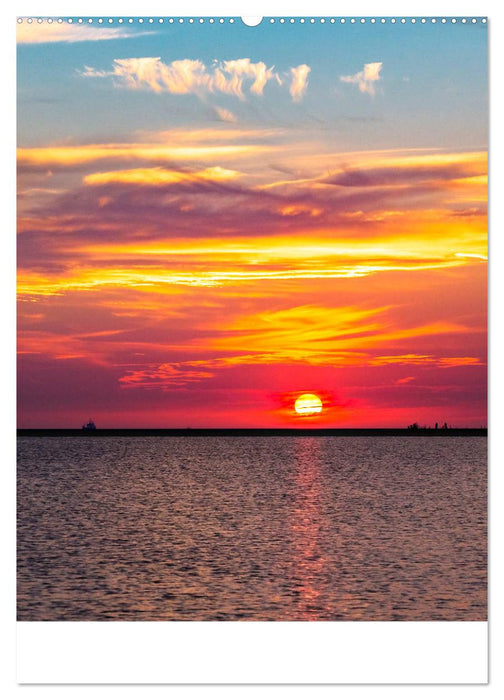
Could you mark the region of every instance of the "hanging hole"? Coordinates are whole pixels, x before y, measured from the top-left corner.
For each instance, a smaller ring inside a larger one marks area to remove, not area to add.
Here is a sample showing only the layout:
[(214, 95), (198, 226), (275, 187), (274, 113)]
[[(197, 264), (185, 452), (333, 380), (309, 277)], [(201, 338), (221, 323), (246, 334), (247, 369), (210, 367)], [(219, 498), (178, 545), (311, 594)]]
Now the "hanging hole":
[(263, 17), (255, 17), (247, 16), (245, 17), (241, 17), (242, 22), (247, 26), (252, 27), (258, 26), (262, 21)]

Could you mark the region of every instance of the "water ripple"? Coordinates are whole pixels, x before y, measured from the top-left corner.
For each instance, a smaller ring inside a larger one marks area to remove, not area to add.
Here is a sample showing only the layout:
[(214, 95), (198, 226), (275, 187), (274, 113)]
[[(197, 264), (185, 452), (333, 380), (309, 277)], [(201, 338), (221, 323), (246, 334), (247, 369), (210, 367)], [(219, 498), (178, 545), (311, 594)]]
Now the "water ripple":
[(477, 437), (153, 437), (91, 439), (85, 436), (74, 438), (20, 438), (18, 458), (18, 620), (486, 620), (486, 439)]

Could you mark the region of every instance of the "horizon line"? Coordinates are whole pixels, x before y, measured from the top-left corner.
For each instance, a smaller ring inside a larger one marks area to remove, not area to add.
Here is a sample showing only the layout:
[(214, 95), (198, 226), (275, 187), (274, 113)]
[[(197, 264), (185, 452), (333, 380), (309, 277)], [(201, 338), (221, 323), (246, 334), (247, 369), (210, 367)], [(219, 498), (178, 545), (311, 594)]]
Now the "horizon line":
[(30, 432), (45, 432), (50, 433), (60, 432), (80, 434), (103, 434), (112, 432), (129, 433), (196, 433), (200, 432), (213, 433), (237, 433), (242, 432), (253, 433), (294, 433), (299, 432), (322, 433), (361, 432), (384, 433), (389, 432), (413, 434), (426, 432), (444, 434), (456, 431), (488, 431), (487, 426), (470, 426), (460, 427), (456, 426), (442, 427), (421, 426), (413, 427), (373, 427), (369, 426), (353, 427), (311, 427), (306, 426), (288, 427), (188, 427), (183, 428), (179, 427), (116, 427), (94, 428), (90, 429), (83, 426), (82, 428), (44, 427), (17, 428), (17, 434), (26, 434)]

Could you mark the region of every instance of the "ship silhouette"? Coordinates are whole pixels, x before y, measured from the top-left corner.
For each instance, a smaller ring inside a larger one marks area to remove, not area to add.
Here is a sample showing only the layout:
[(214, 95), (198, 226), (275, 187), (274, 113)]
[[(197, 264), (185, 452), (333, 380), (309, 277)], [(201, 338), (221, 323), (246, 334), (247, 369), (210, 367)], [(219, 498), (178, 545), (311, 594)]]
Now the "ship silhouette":
[(85, 432), (90, 432), (96, 430), (96, 426), (94, 422), (90, 419), (89, 420), (86, 424), (85, 423), (82, 427), (82, 430)]

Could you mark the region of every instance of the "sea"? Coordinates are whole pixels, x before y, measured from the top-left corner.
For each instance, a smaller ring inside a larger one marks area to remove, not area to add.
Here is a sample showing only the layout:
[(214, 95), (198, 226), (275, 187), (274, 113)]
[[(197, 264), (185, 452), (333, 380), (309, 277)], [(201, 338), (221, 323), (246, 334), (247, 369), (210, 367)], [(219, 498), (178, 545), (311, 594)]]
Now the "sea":
[(338, 620), (355, 621), (487, 620), (487, 442), (484, 436), (236, 436), (22, 437), (18, 438), (17, 613), (19, 621), (93, 621)]

